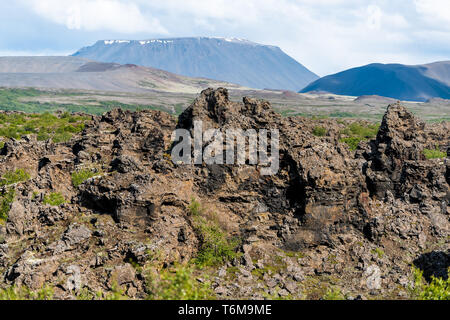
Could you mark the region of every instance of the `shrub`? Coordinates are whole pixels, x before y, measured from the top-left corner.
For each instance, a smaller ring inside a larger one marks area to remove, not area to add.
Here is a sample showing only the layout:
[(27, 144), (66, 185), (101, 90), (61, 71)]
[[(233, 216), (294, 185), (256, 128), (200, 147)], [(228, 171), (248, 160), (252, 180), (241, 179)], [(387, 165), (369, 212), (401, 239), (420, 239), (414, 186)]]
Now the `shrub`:
[(71, 177), (73, 186), (77, 188), (77, 187), (90, 178), (94, 177), (97, 173), (89, 169), (82, 169), (72, 173)]
[(368, 139), (375, 138), (378, 132), (379, 128), (379, 124), (371, 124), (367, 125), (363, 123), (354, 122), (347, 127), (347, 128), (342, 131), (342, 133), (351, 136), (359, 136), (357, 137)]
[(149, 291), (151, 292), (148, 297), (149, 300), (205, 300), (214, 298), (214, 296), (210, 282), (206, 281), (202, 282), (197, 281), (192, 267), (180, 265), (177, 265), (171, 268), (161, 270), (158, 281), (151, 281)]
[(46, 286), (39, 290), (33, 291), (26, 287), (22, 286), (12, 286), (5, 289), (0, 289), (0, 300), (49, 300), (53, 299), (54, 293), (53, 288), (49, 286)]
[(204, 213), (199, 202), (192, 200), (190, 207), (190, 212), (193, 217), (193, 221), (194, 229), (201, 242), (199, 250), (195, 261), (198, 266), (212, 266), (219, 265), (227, 261), (232, 260), (238, 256), (236, 249), (239, 244), (239, 240), (235, 238), (229, 238), (216, 221), (211, 218), (207, 219), (203, 217)]
[(46, 195), (44, 198), (43, 202), (44, 204), (48, 204), (54, 206), (59, 206), (64, 203), (66, 202), (66, 201), (62, 194), (58, 192), (59, 193), (51, 193), (50, 195)]
[(52, 140), (54, 143), (69, 142), (73, 135), (69, 132), (63, 132), (61, 133), (57, 133), (53, 136)]
[(226, 235), (218, 225), (203, 218), (199, 217), (195, 224), (195, 228), (201, 240), (201, 245), (196, 259), (196, 263), (202, 266), (212, 266), (221, 264), (227, 261), (230, 261), (237, 257), (236, 247), (240, 242), (236, 239), (228, 239)]
[(49, 139), (50, 139), (50, 135), (48, 133), (44, 132), (39, 132), (37, 135), (37, 140), (40, 141), (45, 141)]
[(313, 130), (313, 135), (320, 137), (325, 136), (327, 132), (327, 131), (324, 127), (320, 126), (315, 126)]
[(429, 283), (426, 282), (423, 276), (423, 271), (417, 268), (413, 268), (414, 286), (411, 290), (411, 294), (413, 298), (420, 300), (450, 300), (450, 277), (446, 280), (432, 276), (431, 278), (431, 282)]
[[(48, 112), (38, 114), (34, 113), (28, 114), (2, 114), (0, 121), (0, 136), (18, 139), (23, 135), (36, 134), (39, 141), (44, 141), (52, 138), (55, 143), (68, 141), (74, 133), (77, 133), (83, 130), (85, 122), (89, 120), (89, 117), (70, 115), (68, 112), (64, 113), (59, 117)], [(0, 89), (0, 109), (9, 110), (21, 110), (27, 112), (32, 112), (45, 110), (41, 104), (37, 109), (32, 108), (33, 103), (27, 103), (14, 106), (14, 101), (6, 105), (2, 105), (2, 96), (5, 92)], [(11, 93), (6, 91), (7, 96)], [(18, 99), (20, 96), (13, 95)]]
[(8, 215), (15, 196), (15, 190), (12, 188), (10, 188), (0, 196), (0, 223), (4, 223), (8, 219)]
[(354, 122), (341, 131), (341, 135), (345, 135), (346, 137), (341, 138), (339, 141), (347, 144), (352, 151), (356, 150), (358, 146), (361, 141), (375, 138), (378, 132), (379, 128), (379, 124), (369, 124), (369, 125), (362, 123)]
[(126, 300), (130, 299), (125, 294), (125, 289), (120, 288), (116, 282), (114, 282), (111, 287), (111, 291), (105, 294), (104, 295), (104, 300)]
[(199, 202), (194, 199), (192, 199), (191, 202), (190, 207), (189, 205), (190, 214), (194, 216), (199, 216), (202, 210), (200, 202)]
[(385, 254), (383, 250), (379, 248), (375, 248), (377, 249), (372, 250), (372, 254), (377, 255), (380, 259), (383, 258), (383, 257)]
[(435, 149), (424, 149), (423, 152), (424, 156), (425, 154), (426, 159), (433, 159), (440, 158), (444, 158), (448, 155), (447, 154), (446, 152), (441, 152), (437, 145)]
[(30, 179), (30, 175), (24, 170), (22, 169), (18, 169), (13, 172), (11, 171), (7, 172), (1, 177), (0, 182), (0, 186), (10, 185), (16, 183), (24, 181)]
[(327, 292), (325, 294), (322, 298), (324, 300), (345, 300), (345, 298), (340, 289), (338, 288), (328, 288)]
[(345, 143), (349, 146), (349, 148), (350, 150), (355, 151), (357, 148), (359, 144), (362, 139), (361, 139), (357, 137), (346, 137), (348, 138), (343, 138), (338, 141)]

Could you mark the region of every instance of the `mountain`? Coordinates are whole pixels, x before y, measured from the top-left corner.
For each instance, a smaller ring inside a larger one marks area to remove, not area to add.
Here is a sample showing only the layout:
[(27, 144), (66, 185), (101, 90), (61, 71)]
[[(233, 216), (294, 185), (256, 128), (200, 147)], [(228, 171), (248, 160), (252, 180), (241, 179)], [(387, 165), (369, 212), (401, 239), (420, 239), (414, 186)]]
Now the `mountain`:
[(272, 89), (299, 90), (318, 78), (318, 76), (286, 54), (278, 47), (259, 44), (245, 40), (237, 39), (198, 37), (200, 38), (184, 38), (158, 39), (138, 41), (124, 40), (109, 40), (99, 41), (92, 46), (83, 48), (73, 55), (99, 61), (148, 66), (191, 77), (201, 77), (236, 83), (247, 87), (263, 89), (268, 88)]
[(196, 79), (177, 75), (161, 70), (129, 64), (125, 65), (114, 63), (104, 63), (78, 57), (0, 57), (0, 86), (7, 87), (25, 87), (92, 90), (124, 92), (146, 92), (150, 91), (167, 92), (197, 93), (208, 86), (225, 87), (237, 89), (242, 87), (228, 83), (205, 79)]
[(435, 97), (446, 99), (450, 99), (450, 61), (442, 61), (429, 64), (412, 66), (408, 65), (394, 64), (370, 64), (365, 66), (354, 68), (335, 74), (324, 77), (312, 83), (299, 92), (305, 93), (312, 91), (324, 91), (336, 94), (356, 96), (369, 95), (376, 95), (403, 100), (416, 101), (425, 101)]

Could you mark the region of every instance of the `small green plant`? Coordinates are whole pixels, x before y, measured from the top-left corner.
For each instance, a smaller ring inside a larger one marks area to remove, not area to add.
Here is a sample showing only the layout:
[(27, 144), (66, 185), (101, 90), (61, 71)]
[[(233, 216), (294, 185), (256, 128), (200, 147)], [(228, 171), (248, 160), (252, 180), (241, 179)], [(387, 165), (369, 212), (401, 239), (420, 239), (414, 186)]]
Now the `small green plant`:
[(125, 295), (125, 290), (119, 287), (117, 283), (115, 281), (111, 286), (111, 291), (108, 292), (104, 294), (104, 300), (127, 300), (130, 298), (129, 297)]
[(44, 204), (48, 204), (54, 206), (59, 206), (64, 203), (66, 203), (66, 201), (64, 197), (60, 192), (55, 192), (57, 193), (50, 193), (49, 195), (45, 195), (43, 202)]
[(294, 298), (292, 294), (285, 295), (283, 296), (279, 294), (280, 290), (279, 286), (275, 287), (273, 293), (264, 292), (262, 293), (263, 297), (267, 300), (294, 300)]
[(372, 254), (377, 255), (380, 259), (383, 258), (383, 257), (385, 254), (383, 250), (379, 248), (374, 249), (372, 250)]
[(280, 249), (280, 251), (284, 253), (287, 257), (300, 259), (305, 257), (305, 254), (301, 252), (297, 251), (283, 250)]
[(446, 152), (441, 152), (438, 146), (437, 145), (435, 149), (424, 149), (423, 152), (424, 156), (425, 154), (426, 159), (435, 159), (444, 158), (448, 155), (447, 154)]
[(77, 187), (90, 178), (91, 178), (98, 174), (92, 170), (88, 169), (82, 169), (72, 173), (71, 177), (73, 186), (77, 188)]
[(25, 170), (21, 169), (16, 169), (15, 171), (11, 171), (4, 173), (0, 179), (0, 186), (4, 186), (14, 184), (20, 182), (26, 181), (26, 180), (30, 179), (30, 176)]
[(202, 210), (200, 202), (199, 202), (193, 198), (189, 207), (190, 213), (193, 216), (199, 216)]
[(32, 200), (36, 199), (39, 195), (39, 192), (37, 191), (33, 191), (32, 196)]
[(2, 224), (6, 222), (8, 218), (9, 210), (10, 212), (11, 204), (13, 203), (15, 195), (15, 191), (12, 187), (0, 195), (0, 224)]
[(53, 136), (52, 141), (55, 143), (68, 142), (72, 138), (73, 134), (69, 132), (59, 132), (61, 133), (57, 133)]
[(354, 122), (348, 126), (339, 133), (345, 136), (338, 141), (345, 143), (349, 146), (350, 150), (355, 151), (361, 141), (368, 140), (376, 137), (379, 129), (379, 124), (368, 124), (361, 122)]
[(431, 277), (431, 282), (427, 283), (423, 276), (423, 271), (417, 268), (413, 267), (413, 274), (414, 286), (410, 289), (412, 298), (420, 300), (450, 300), (450, 277), (446, 280), (441, 278)]
[(131, 264), (134, 269), (135, 269), (136, 273), (140, 274), (141, 273), (143, 272), (143, 268), (137, 261), (130, 257), (128, 260), (128, 263)]
[(53, 300), (54, 292), (52, 287), (46, 285), (41, 290), (33, 291), (28, 288), (24, 286), (12, 286), (5, 289), (0, 289), (0, 300)]
[(153, 279), (150, 284), (148, 300), (205, 300), (215, 298), (209, 281), (205, 281), (199, 282), (195, 276), (193, 267), (182, 265), (175, 265), (174, 267), (161, 270), (157, 280)]
[(322, 298), (324, 300), (345, 300), (345, 298), (340, 289), (338, 288), (330, 287)]
[(211, 214), (207, 218), (201, 215), (205, 215), (199, 202), (193, 199), (189, 208), (191, 216), (193, 216), (193, 221), (194, 229), (201, 243), (197, 256), (195, 260), (198, 265), (203, 266), (212, 266), (219, 265), (227, 261), (230, 261), (239, 256), (236, 249), (239, 244), (239, 240), (235, 238), (229, 238), (226, 234), (215, 220), (211, 218)]
[(312, 133), (314, 133), (312, 134), (318, 137), (321, 137), (326, 135), (327, 131), (324, 127), (320, 126), (315, 126)]
[(346, 143), (351, 151), (355, 151), (357, 148), (362, 139), (361, 139), (357, 137), (346, 137), (348, 138), (343, 138), (338, 141), (345, 143)]
[(195, 228), (201, 239), (201, 245), (196, 259), (196, 263), (202, 266), (210, 266), (219, 265), (227, 261), (231, 261), (238, 256), (236, 249), (239, 243), (238, 239), (229, 239), (220, 227), (216, 224), (200, 217), (197, 220)]

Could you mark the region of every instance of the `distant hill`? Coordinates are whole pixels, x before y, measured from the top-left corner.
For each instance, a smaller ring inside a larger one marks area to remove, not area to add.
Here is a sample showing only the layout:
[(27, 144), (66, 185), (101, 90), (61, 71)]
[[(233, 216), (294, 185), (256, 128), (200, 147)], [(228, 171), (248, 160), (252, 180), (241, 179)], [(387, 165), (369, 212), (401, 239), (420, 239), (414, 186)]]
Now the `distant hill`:
[(112, 62), (124, 64), (133, 64), (152, 67), (191, 77), (201, 77), (230, 82), (253, 88), (261, 89), (267, 88), (298, 91), (319, 77), (286, 54), (278, 47), (259, 44), (245, 40), (238, 39), (212, 38), (198, 37), (200, 38), (180, 38), (144, 40), (140, 41), (132, 40), (109, 40), (99, 41), (91, 46), (83, 48), (72, 56), (82, 57), (104, 62)]
[(378, 104), (383, 103), (386, 105), (394, 103), (398, 101), (397, 99), (389, 98), (376, 95), (365, 95), (358, 97), (353, 101), (355, 102), (363, 104), (378, 103)]
[(402, 100), (415, 101), (426, 101), (432, 98), (436, 98), (450, 99), (450, 61), (445, 61), (422, 65), (413, 66), (397, 64), (372, 64), (348, 70), (321, 78), (310, 84), (300, 91), (303, 93), (314, 91), (324, 91), (336, 94), (354, 96), (375, 95)]
[(235, 89), (242, 88), (238, 85), (206, 79), (184, 77), (166, 71), (130, 64), (124, 65), (116, 63), (104, 63), (78, 57), (0, 57), (0, 87), (25, 87), (93, 90), (123, 92), (146, 92), (150, 91), (198, 94), (203, 89), (209, 87), (225, 87)]

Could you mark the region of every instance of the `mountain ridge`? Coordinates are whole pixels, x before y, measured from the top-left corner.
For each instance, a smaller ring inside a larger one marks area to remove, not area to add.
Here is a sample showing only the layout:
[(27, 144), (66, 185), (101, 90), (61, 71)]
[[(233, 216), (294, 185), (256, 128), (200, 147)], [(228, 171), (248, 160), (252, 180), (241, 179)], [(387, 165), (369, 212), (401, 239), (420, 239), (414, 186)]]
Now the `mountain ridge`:
[(165, 71), (149, 67), (144, 67), (131, 64), (105, 63), (79, 57), (65, 56), (40, 56), (30, 57), (0, 57), (0, 86), (9, 87), (25, 87), (69, 89), (95, 90), (125, 92), (144, 92), (153, 91), (197, 93), (209, 85), (224, 86), (237, 89), (242, 88), (238, 85), (201, 78), (193, 78), (182, 76)]
[(356, 96), (369, 95), (377, 95), (397, 99), (411, 101), (426, 101), (432, 98), (437, 98), (450, 99), (450, 61), (441, 61), (422, 65), (386, 64), (374, 63), (359, 67), (353, 68), (321, 78), (315, 81), (298, 92), (304, 93), (314, 91), (323, 91), (336, 94)]
[(153, 67), (189, 77), (201, 77), (240, 84), (248, 87), (261, 89), (266, 88), (281, 89), (297, 91), (319, 77), (294, 59), (282, 51), (279, 47), (260, 44), (247, 40), (234, 38), (193, 37), (173, 38), (138, 40), (99, 40), (93, 46), (84, 47), (72, 55), (104, 62), (114, 62), (124, 64), (130, 63), (138, 65)]

